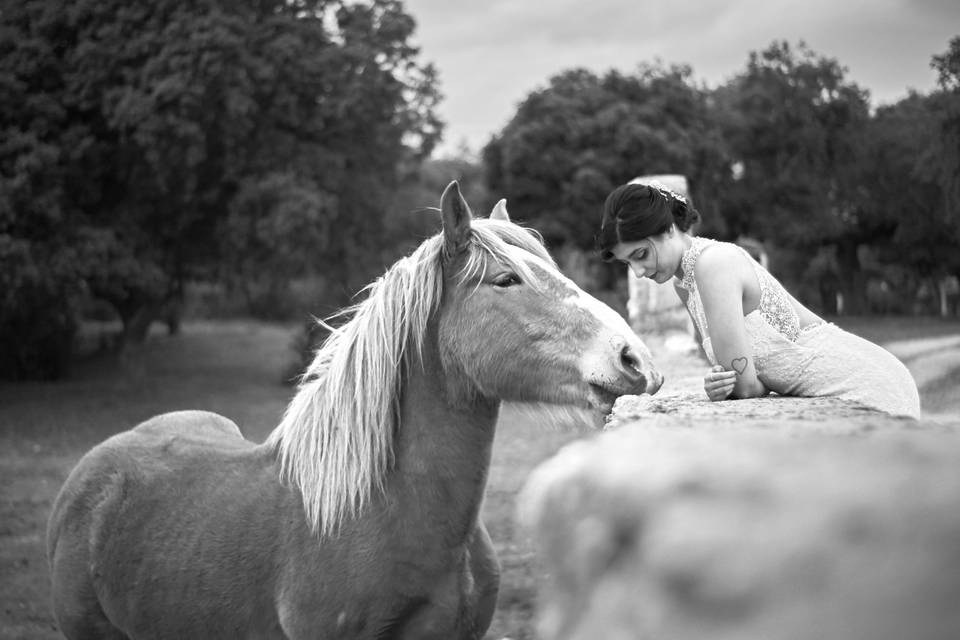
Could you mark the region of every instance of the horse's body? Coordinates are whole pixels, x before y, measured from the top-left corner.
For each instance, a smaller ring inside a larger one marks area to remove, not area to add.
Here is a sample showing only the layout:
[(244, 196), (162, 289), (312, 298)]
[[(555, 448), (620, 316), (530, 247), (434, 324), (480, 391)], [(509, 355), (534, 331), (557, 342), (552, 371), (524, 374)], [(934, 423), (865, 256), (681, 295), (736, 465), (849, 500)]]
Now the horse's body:
[[(618, 393), (655, 391), (661, 379), (650, 367), (649, 354), (621, 320), (577, 293), (576, 304), (556, 306), (576, 293), (536, 248), (502, 223), (490, 224), (497, 237), (472, 229), (469, 211), (454, 185), (443, 194), (443, 248), (416, 259), (440, 262), (430, 294), (410, 290), (426, 271), (422, 263), (406, 265), (408, 275), (387, 273), (380, 288), (407, 289), (400, 303), (375, 289), (350, 323), (321, 350), (277, 430), (260, 446), (245, 440), (234, 423), (211, 412), (182, 412), (160, 415), (93, 448), (74, 469), (57, 499), (48, 527), (48, 555), (52, 575), (54, 612), (68, 638), (480, 638), (493, 616), (499, 580), (498, 563), (479, 513), (501, 399), (589, 403), (606, 410)], [(533, 289), (527, 309), (516, 299), (521, 279)], [(390, 329), (398, 314), (406, 318), (398, 332)]]
[[(235, 426), (216, 414), (184, 412), (161, 416), (103, 443), (80, 465), (70, 481), (78, 512), (66, 513), (53, 567), (58, 617), (66, 632), (90, 629), (69, 637), (265, 638), (322, 637), (336, 638), (469, 637), (486, 628), (496, 599), (497, 564), (485, 530), (475, 516), (480, 496), (458, 495), (453, 481), (443, 494), (429, 495), (418, 476), (389, 478), (389, 491), (357, 518), (343, 524), (338, 535), (319, 544), (305, 519), (300, 494), (280, 484), (276, 456), (268, 447), (243, 440)], [(459, 533), (449, 526), (427, 531), (411, 524), (436, 521), (439, 515), (460, 525)], [(490, 446), (479, 450), (474, 469), (461, 469), (462, 473), (485, 473)], [(89, 614), (100, 609), (103, 617)]]

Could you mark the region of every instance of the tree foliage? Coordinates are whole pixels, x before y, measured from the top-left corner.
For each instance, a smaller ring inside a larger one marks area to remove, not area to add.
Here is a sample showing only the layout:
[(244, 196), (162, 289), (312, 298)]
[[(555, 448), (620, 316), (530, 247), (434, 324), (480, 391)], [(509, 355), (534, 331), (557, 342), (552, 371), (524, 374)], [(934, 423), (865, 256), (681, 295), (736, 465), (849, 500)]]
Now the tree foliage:
[[(750, 53), (745, 71), (716, 93), (728, 117), (722, 126), (732, 154), (742, 169), (742, 177), (729, 191), (730, 199), (723, 205), (723, 216), (734, 233), (760, 237), (775, 246), (794, 249), (794, 256), (812, 255), (821, 247), (832, 245), (839, 267), (833, 270), (850, 304), (856, 307), (864, 290), (856, 246), (886, 231), (883, 225), (872, 224), (864, 204), (858, 165), (866, 138), (869, 109), (867, 93), (845, 78), (845, 69), (835, 60), (818, 55), (802, 43), (795, 47), (785, 42), (775, 42), (763, 51)], [(802, 259), (785, 265), (789, 271), (804, 274)]]
[(718, 92), (718, 98), (733, 116), (724, 123), (724, 134), (734, 158), (743, 168), (738, 188), (750, 197), (737, 199), (737, 209), (729, 208), (723, 211), (736, 233), (758, 234), (782, 244), (815, 244), (843, 235), (855, 205), (850, 199), (856, 191), (851, 171), (868, 117), (867, 93), (844, 79), (844, 70), (837, 61), (816, 55), (803, 44), (793, 47), (784, 42), (776, 42), (762, 52), (751, 52), (745, 71)]
[(11, 376), (36, 374), (7, 351), (26, 341), (19, 317), (66, 317), (59, 330), (69, 342), (78, 298), (89, 294), (111, 303), (130, 329), (138, 317), (150, 317), (165, 300), (176, 298), (187, 279), (222, 274), (251, 279), (265, 273), (275, 280), (310, 269), (326, 269), (343, 277), (345, 289), (367, 277), (361, 257), (380, 247), (381, 212), (397, 182), (397, 168), (428, 156), (442, 129), (433, 109), (439, 99), (434, 68), (418, 63), (418, 51), (409, 41), (416, 25), (397, 0), (354, 2), (266, 0), (246, 5), (215, 0), (188, 3), (166, 0), (132, 4), (118, 0), (29, 0), (4, 3), (0, 15), (0, 256), (11, 282), (0, 315), (0, 370)]
[(931, 152), (926, 158), (925, 167), (928, 175), (935, 176), (943, 195), (943, 204), (942, 213), (954, 229), (953, 239), (960, 244), (960, 36), (955, 36), (950, 42), (947, 51), (932, 58), (931, 65), (938, 73), (938, 82), (940, 91), (931, 96), (934, 106), (937, 134), (932, 142)]
[(641, 174), (680, 173), (687, 175), (695, 204), (704, 217), (701, 233), (728, 240), (751, 235), (773, 249), (773, 269), (808, 301), (834, 312), (838, 292), (843, 294), (847, 311), (862, 311), (869, 276), (890, 279), (890, 262), (899, 262), (899, 285), (907, 291), (921, 279), (957, 272), (955, 250), (960, 230), (960, 38), (953, 38), (947, 51), (931, 58), (939, 77), (939, 90), (927, 95), (914, 94), (897, 104), (871, 111), (868, 93), (846, 77), (846, 70), (838, 61), (815, 53), (803, 43), (772, 42), (766, 49), (749, 53), (744, 70), (713, 91), (695, 85), (686, 66), (641, 65), (633, 76), (613, 72), (600, 76), (577, 68), (553, 77), (547, 87), (531, 92), (506, 127), (485, 148), (483, 158), (492, 193), (510, 196), (513, 211), (535, 223), (553, 244), (572, 244), (589, 251), (603, 198), (615, 186)]
[(553, 77), (547, 88), (533, 92), (524, 100), (507, 126), (484, 150), (483, 156), (492, 192), (509, 197), (512, 211), (535, 224), (552, 244), (569, 244), (585, 249), (591, 248), (603, 198), (614, 186), (644, 173), (684, 173), (695, 186), (694, 197), (708, 204), (724, 178), (725, 156), (717, 129), (712, 125), (706, 91), (692, 85), (690, 68), (657, 66), (642, 66), (635, 76), (612, 71), (601, 77), (580, 68)]
[(878, 109), (870, 124), (867, 147), (861, 172), (866, 199), (865, 206), (875, 221), (883, 222), (890, 233), (873, 239), (871, 245), (889, 259), (899, 261), (912, 267), (919, 276), (930, 276), (951, 262), (950, 254), (956, 254), (956, 241), (942, 214), (942, 196), (936, 173), (930, 171), (930, 149), (935, 148), (939, 130), (934, 99), (915, 93), (895, 104)]

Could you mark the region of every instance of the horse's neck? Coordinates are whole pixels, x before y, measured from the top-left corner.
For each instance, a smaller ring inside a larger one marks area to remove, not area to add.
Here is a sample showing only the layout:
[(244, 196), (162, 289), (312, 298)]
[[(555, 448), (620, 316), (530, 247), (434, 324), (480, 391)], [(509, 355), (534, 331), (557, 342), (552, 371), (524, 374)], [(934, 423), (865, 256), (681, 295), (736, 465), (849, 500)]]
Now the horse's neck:
[(401, 421), (395, 441), (395, 464), (393, 477), (402, 496), (404, 510), (411, 510), (417, 514), (419, 520), (410, 519), (411, 513), (405, 514), (405, 520), (419, 523), (417, 536), (434, 535), (444, 538), (444, 543), (452, 546), (463, 542), (476, 521), (485, 488), (500, 401), (456, 398), (440, 366), (440, 360), (434, 346), (424, 346), (423, 367), (419, 362), (411, 365), (404, 385), (400, 406)]

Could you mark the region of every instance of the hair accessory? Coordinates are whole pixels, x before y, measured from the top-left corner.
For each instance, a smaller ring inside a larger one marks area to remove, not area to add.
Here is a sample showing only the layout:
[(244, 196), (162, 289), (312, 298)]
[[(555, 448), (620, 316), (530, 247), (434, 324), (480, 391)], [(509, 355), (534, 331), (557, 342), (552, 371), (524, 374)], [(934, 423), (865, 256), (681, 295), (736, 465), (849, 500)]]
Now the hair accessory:
[(671, 197), (684, 204), (688, 204), (686, 198), (682, 195), (670, 189), (661, 183), (655, 181), (648, 185), (658, 190), (662, 195)]

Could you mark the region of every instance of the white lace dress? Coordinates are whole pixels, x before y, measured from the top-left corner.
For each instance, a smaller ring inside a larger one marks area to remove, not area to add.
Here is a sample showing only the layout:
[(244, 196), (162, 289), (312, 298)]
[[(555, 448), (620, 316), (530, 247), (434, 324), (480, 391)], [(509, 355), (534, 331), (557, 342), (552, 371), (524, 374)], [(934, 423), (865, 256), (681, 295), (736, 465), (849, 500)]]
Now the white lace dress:
[[(744, 250), (738, 247), (754, 266), (760, 289), (760, 303), (758, 308), (744, 316), (746, 331), (752, 346), (755, 365), (759, 379), (768, 389), (781, 395), (800, 396), (831, 396), (846, 399), (894, 415), (920, 418), (920, 403), (916, 384), (906, 367), (893, 355), (881, 347), (841, 329), (834, 324), (821, 322), (800, 329), (799, 320), (781, 284)], [(716, 365), (706, 318), (694, 274), (694, 265), (704, 249), (719, 242), (697, 236), (682, 258), (682, 278), (679, 285), (688, 292), (686, 304), (703, 341), (703, 348), (712, 364)]]

